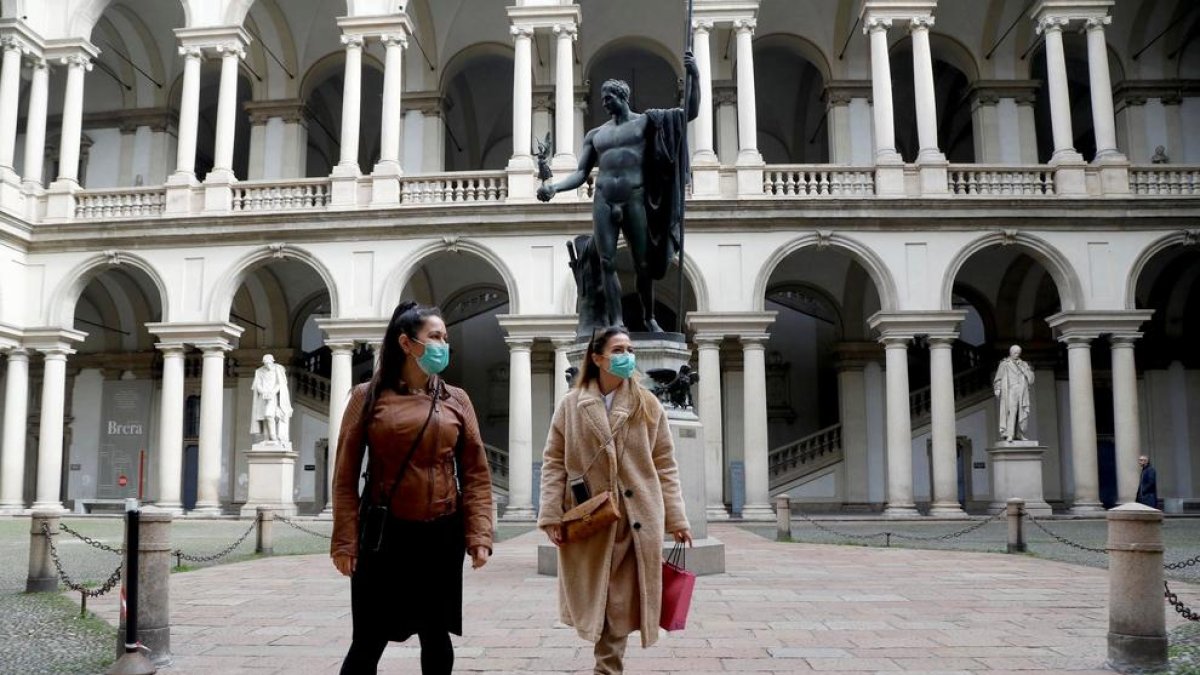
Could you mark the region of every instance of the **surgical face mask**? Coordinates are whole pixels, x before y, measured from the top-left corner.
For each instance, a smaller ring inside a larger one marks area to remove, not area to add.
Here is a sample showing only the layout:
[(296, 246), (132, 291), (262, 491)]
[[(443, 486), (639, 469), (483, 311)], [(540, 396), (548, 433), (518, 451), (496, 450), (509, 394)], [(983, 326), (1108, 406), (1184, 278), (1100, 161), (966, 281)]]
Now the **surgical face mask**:
[(435, 375), (440, 373), (448, 366), (450, 355), (449, 345), (443, 343), (429, 342), (420, 342), (424, 347), (424, 351), (422, 355), (417, 358), (417, 365), (428, 375)]
[(632, 376), (636, 368), (636, 356), (632, 353), (617, 353), (609, 356), (609, 362), (608, 371), (612, 374), (623, 379), (627, 379)]

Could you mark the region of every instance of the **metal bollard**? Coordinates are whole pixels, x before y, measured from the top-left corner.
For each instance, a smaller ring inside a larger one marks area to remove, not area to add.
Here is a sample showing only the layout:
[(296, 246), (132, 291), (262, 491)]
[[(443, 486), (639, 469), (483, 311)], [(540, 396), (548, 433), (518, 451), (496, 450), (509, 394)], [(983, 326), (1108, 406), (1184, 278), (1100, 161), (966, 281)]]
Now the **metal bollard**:
[(268, 556), (273, 555), (273, 540), (274, 508), (267, 506), (258, 506), (256, 518), (256, 553)]
[(791, 519), (790, 498), (787, 494), (777, 495), (775, 502), (777, 521), (777, 541), (791, 541)]
[(1023, 524), (1025, 501), (1019, 498), (1011, 498), (1007, 502), (1008, 539), (1006, 553), (1023, 553), (1027, 551), (1027, 547), (1023, 533)]
[(125, 610), (122, 617), (124, 623), (123, 634), (118, 636), (118, 648), (119, 658), (108, 671), (108, 675), (154, 675), (157, 671), (154, 665), (141, 650), (138, 631), (140, 591), (139, 587), (140, 575), (139, 552), (140, 546), (140, 513), (136, 499), (128, 499), (126, 506), (126, 523), (124, 543), (125, 556), (123, 565), (124, 579), (122, 590)]
[[(146, 648), (154, 665), (161, 667), (171, 664), (170, 639), (170, 618), (169, 589), (171, 558), (170, 534), (172, 519), (171, 513), (158, 511), (142, 511), (139, 515), (138, 539), (136, 549), (137, 567), (136, 637), (138, 642)], [(125, 654), (125, 622), (123, 617), (118, 628), (117, 640), (118, 654)], [(126, 561), (125, 570), (127, 580), (130, 566)], [(134, 608), (131, 604), (129, 608), (131, 614)]]
[(51, 559), (50, 544), (43, 532), (43, 525), (47, 526), (52, 534), (57, 534), (59, 527), (59, 511), (34, 511), (30, 520), (30, 540), (28, 573), (25, 592), (54, 592), (59, 590), (59, 579)]
[(1108, 664), (1119, 670), (1138, 668), (1160, 668), (1166, 666), (1168, 642), (1166, 637), (1163, 574), (1162, 512), (1137, 503), (1129, 503), (1108, 511), (1109, 595), (1109, 629), (1107, 637)]

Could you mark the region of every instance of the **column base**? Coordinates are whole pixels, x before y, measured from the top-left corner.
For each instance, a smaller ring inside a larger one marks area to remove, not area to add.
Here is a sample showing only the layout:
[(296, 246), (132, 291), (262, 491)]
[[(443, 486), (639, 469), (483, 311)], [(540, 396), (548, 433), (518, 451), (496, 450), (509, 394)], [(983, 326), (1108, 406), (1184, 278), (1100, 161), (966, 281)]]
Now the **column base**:
[(908, 504), (888, 504), (883, 511), (882, 516), (890, 518), (911, 518), (920, 517), (920, 514), (915, 505), (908, 502)]
[(1113, 151), (1109, 155), (1097, 155), (1093, 166), (1098, 167), (1101, 193), (1106, 196), (1126, 196), (1130, 194), (1129, 165), (1127, 158), (1119, 152)]
[(401, 180), (403, 172), (399, 163), (394, 161), (381, 161), (375, 165), (371, 175), (372, 185), (371, 206), (383, 206), (396, 205), (401, 202)]
[(724, 505), (709, 505), (706, 509), (706, 517), (709, 522), (720, 521), (728, 521), (731, 517), (728, 511)]
[(170, 514), (174, 517), (182, 516), (184, 513), (181, 503), (171, 503), (163, 504), (156, 503), (146, 505), (141, 509), (146, 512)]
[(31, 514), (31, 510), (21, 505), (0, 505), (0, 516), (21, 516)]
[(509, 506), (499, 520), (502, 522), (518, 522), (523, 523), (536, 522), (537, 515), (532, 506), (523, 506), (517, 507)]
[(760, 153), (756, 150), (744, 150), (739, 153), (736, 163), (737, 185), (737, 194), (739, 198), (754, 197), (760, 197), (764, 195), (763, 184), (763, 176), (765, 164)]
[(961, 518), (968, 518), (968, 515), (957, 502), (949, 502), (945, 503), (935, 503), (930, 506), (930, 516), (936, 518), (952, 519)]
[(1055, 190), (1057, 195), (1064, 196), (1078, 195), (1083, 196), (1087, 195), (1086, 165), (1080, 154), (1073, 149), (1056, 151), (1047, 165), (1055, 168)]
[(31, 507), (30, 512), (34, 511), (54, 513), (65, 514), (69, 512), (64, 506), (61, 501), (45, 502), (37, 502), (35, 501)]
[(333, 511), (332, 506), (327, 506), (315, 517), (319, 520), (325, 521), (326, 520), (332, 520), (333, 516)]
[(777, 518), (774, 510), (769, 504), (745, 504), (742, 509), (741, 516), (742, 520), (749, 521), (767, 521), (774, 522)]
[(336, 165), (331, 174), (330, 205), (336, 207), (356, 206), (358, 202), (358, 181), (361, 176), (360, 168), (354, 163)]
[(223, 515), (221, 508), (219, 506), (209, 505), (198, 505), (195, 508), (187, 513), (188, 516), (197, 517), (204, 517), (219, 516)]
[(75, 194), (82, 189), (76, 180), (70, 179), (60, 179), (53, 182), (47, 190), (48, 201), (47, 202), (46, 219), (60, 221), (74, 219), (76, 201)]
[(1104, 512), (1105, 510), (1102, 504), (1098, 502), (1089, 502), (1076, 501), (1069, 510), (1069, 513), (1073, 515), (1093, 515)]
[(1107, 635), (1107, 664), (1123, 672), (1132, 669), (1148, 668), (1157, 670), (1166, 666), (1168, 662), (1168, 640), (1165, 636), (1153, 636), (1127, 635), (1109, 631)]

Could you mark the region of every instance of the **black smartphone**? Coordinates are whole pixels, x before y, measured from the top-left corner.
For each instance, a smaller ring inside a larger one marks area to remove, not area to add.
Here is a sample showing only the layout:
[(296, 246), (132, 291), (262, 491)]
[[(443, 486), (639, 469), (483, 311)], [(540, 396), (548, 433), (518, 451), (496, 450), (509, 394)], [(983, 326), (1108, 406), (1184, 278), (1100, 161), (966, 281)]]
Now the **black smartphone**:
[(590, 490), (584, 478), (579, 478), (571, 481), (570, 485), (576, 505), (586, 502), (591, 497)]

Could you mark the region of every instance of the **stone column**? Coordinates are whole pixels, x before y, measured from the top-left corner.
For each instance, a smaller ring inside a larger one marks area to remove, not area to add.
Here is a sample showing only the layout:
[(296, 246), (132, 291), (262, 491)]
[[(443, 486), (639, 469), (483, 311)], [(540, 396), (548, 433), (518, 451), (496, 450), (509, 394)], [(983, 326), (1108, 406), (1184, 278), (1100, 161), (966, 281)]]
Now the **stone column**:
[(328, 425), (328, 439), (326, 480), (327, 496), (324, 512), (332, 516), (332, 486), (338, 450), (338, 440), (346, 407), (352, 387), (352, 367), (353, 343), (327, 343), (331, 350), (331, 368)]
[(179, 47), (179, 54), (184, 57), (184, 67), (179, 118), (177, 133), (178, 137), (176, 151), (176, 169), (169, 182), (189, 185), (195, 182), (195, 162), (197, 138), (201, 66), (203, 57), (202, 50), (198, 47)]
[(1114, 335), (1110, 338), (1113, 387), (1116, 450), (1115, 455), (1119, 503), (1135, 502), (1140, 479), (1140, 469), (1136, 461), (1141, 454), (1137, 375), (1135, 364), (1134, 346), (1141, 333)]
[(399, 204), (401, 184), (398, 177), (403, 174), (400, 162), (401, 114), (403, 83), (403, 51), (407, 45), (407, 36), (402, 32), (381, 36), (385, 48), (385, 70), (381, 118), (380, 157), (373, 170), (372, 204)]
[(957, 476), (954, 377), (952, 361), (953, 337), (930, 337), (931, 363), (931, 428), (933, 475), (931, 515), (940, 516), (961, 516), (965, 515), (958, 501)]
[(868, 443), (867, 434), (866, 386), (863, 362), (842, 362), (837, 365), (839, 403), (844, 463), (843, 499), (848, 510), (867, 510), (870, 504)]
[(578, 29), (575, 24), (561, 24), (553, 26), (553, 31), (557, 38), (555, 81), (555, 126), (554, 143), (555, 147), (554, 164), (556, 170), (573, 171), (577, 165), (574, 142), (574, 67), (573, 42), (577, 39)]
[(903, 161), (895, 147), (895, 137), (890, 64), (887, 33), (893, 22), (890, 18), (870, 17), (865, 20), (864, 30), (870, 37), (872, 76), (872, 87), (876, 174), (876, 193), (882, 195), (904, 195)]
[(159, 493), (156, 505), (159, 509), (177, 513), (182, 512), (182, 485), (184, 406), (184, 348), (182, 344), (160, 344), (156, 346), (163, 353), (162, 387), (159, 420), (159, 446), (157, 460)]
[(0, 37), (0, 49), (3, 53), (2, 62), (0, 66), (0, 177), (9, 182), (17, 182), (14, 166), (20, 79), (24, 48), (20, 40), (12, 36)]
[[(719, 174), (716, 169), (719, 165), (718, 157), (714, 151), (714, 106), (710, 44), (710, 34), (714, 25), (712, 21), (704, 20), (695, 20), (692, 25), (693, 33), (693, 50), (699, 72), (700, 104), (698, 115), (691, 126), (691, 136), (695, 150), (692, 159), (692, 191), (694, 195), (716, 196), (720, 193)], [(710, 501), (713, 497), (710, 487), (709, 494)]]
[(221, 56), (221, 65), (217, 117), (215, 136), (214, 165), (205, 182), (231, 182), (235, 180), (233, 172), (233, 155), (234, 151), (238, 72), (239, 62), (244, 56), (244, 50), (240, 44), (232, 43), (217, 46), (216, 50)]
[(84, 82), (85, 74), (93, 68), (89, 57), (81, 53), (61, 58), (60, 62), (67, 67), (67, 78), (63, 108), (60, 147), (59, 175), (57, 181), (78, 186), (78, 175), (81, 135)]
[(203, 351), (199, 439), (199, 458), (196, 512), (215, 516), (220, 513), (219, 489), (221, 465), (223, 422), (225, 352), (230, 348), (226, 345), (205, 345)]
[(509, 442), (509, 502), (503, 518), (507, 521), (527, 521), (536, 518), (532, 506), (532, 388), (531, 340), (513, 339), (507, 339), (510, 350)]
[(698, 350), (699, 397), (697, 411), (704, 429), (707, 504), (706, 511), (708, 520), (725, 520), (730, 517), (724, 505), (723, 490), (724, 466), (723, 437), (723, 416), (721, 382), (720, 347), (723, 336), (717, 335), (699, 336), (695, 338)]
[(568, 356), (568, 350), (574, 343), (574, 339), (555, 339), (553, 342), (555, 350), (553, 371), (554, 405), (558, 405), (568, 392), (568, 386), (566, 378), (566, 372), (570, 367)]
[(48, 97), (48, 69), (46, 61), (39, 57), (31, 57), (31, 82), (29, 92), (29, 104), (26, 123), (23, 173), (23, 185), (27, 191), (36, 191), (42, 189)]
[(1075, 492), (1074, 503), (1071, 509), (1072, 513), (1089, 513), (1103, 510), (1099, 500), (1097, 446), (1090, 345), (1092, 338), (1074, 336), (1062, 338), (1068, 348), (1068, 358), (1071, 437)]
[(532, 38), (534, 31), (531, 27), (512, 26), (510, 30), (514, 40), (513, 142), (513, 155), (510, 165), (525, 168), (533, 164), (529, 153), (532, 136)]
[(947, 160), (938, 145), (938, 123), (929, 32), (935, 21), (932, 16), (913, 17), (909, 25), (912, 39), (915, 101), (919, 144), (920, 148), (917, 160), (920, 170), (921, 194), (944, 194), (948, 191), (947, 182)]
[(424, 133), (424, 152), (422, 160), (423, 173), (439, 173), (445, 171), (445, 125), (439, 103), (435, 103), (422, 110)]
[(909, 398), (908, 363), (907, 353), (909, 337), (886, 337), (881, 340), (885, 346), (886, 364), (887, 463), (887, 504), (884, 515), (904, 517), (917, 515), (913, 496), (912, 473), (912, 447), (911, 414)]
[(1019, 144), (1020, 164), (1038, 164), (1038, 157), (1036, 123), (1036, 118), (1034, 105), (1036, 101), (1036, 92), (1031, 90), (1017, 95), (1014, 99), (1017, 106), (1017, 118), (1019, 129)]
[(1096, 160), (1114, 159), (1123, 162), (1126, 158), (1117, 150), (1115, 119), (1108, 55), (1104, 26), (1112, 21), (1110, 16), (1087, 19), (1086, 26), (1091, 100), (1096, 144)]
[(28, 393), (28, 351), (16, 347), (7, 353), (7, 370), (5, 378), (5, 398), (2, 445), (0, 449), (0, 514), (16, 514), (24, 511), (25, 505), (23, 492), (24, 486), (26, 447)]
[(38, 461), (35, 500), (32, 509), (44, 511), (63, 511), (60, 490), (62, 470), (66, 369), (67, 356), (75, 351), (62, 346), (39, 349), (44, 355), (44, 368), (39, 435)]
[(1080, 157), (1073, 146), (1073, 136), (1065, 57), (1062, 38), (1062, 29), (1069, 23), (1066, 19), (1054, 17), (1045, 17), (1038, 22), (1038, 31), (1044, 33), (1054, 152), (1052, 161), (1065, 159), (1078, 161)]
[(769, 447), (766, 391), (765, 346), (768, 336), (764, 335), (744, 335), (740, 337), (743, 347), (744, 389), (743, 408), (744, 434), (745, 498), (742, 515), (745, 520), (775, 520), (769, 497)]
[(341, 41), (345, 48), (345, 62), (340, 139), (340, 158), (335, 172), (344, 175), (358, 176), (361, 170), (358, 164), (361, 93), (362, 52), (364, 40), (363, 35), (341, 35)]
[[(762, 195), (762, 173), (763, 159), (757, 148), (757, 109), (754, 77), (753, 36), (756, 26), (756, 19), (738, 19), (733, 21), (733, 28), (736, 34), (737, 54), (736, 76), (737, 84), (738, 155), (736, 165), (740, 168), (737, 175), (739, 195)], [(768, 509), (770, 503), (763, 501)]]

